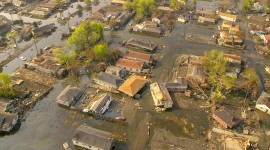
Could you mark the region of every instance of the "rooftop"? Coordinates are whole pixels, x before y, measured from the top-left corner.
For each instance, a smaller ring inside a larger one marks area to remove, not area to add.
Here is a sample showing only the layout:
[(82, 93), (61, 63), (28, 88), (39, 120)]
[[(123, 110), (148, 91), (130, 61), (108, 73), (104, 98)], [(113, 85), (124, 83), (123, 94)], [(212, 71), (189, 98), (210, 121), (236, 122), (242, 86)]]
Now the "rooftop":
[(270, 109), (270, 95), (267, 93), (263, 91), (259, 98), (257, 100), (256, 104), (260, 104), (265, 105)]
[(86, 148), (89, 148), (89, 146), (98, 148), (99, 149), (110, 150), (113, 144), (114, 138), (113, 140), (113, 135), (110, 133), (93, 128), (89, 126), (81, 125), (75, 130), (75, 133), (72, 139), (73, 142), (76, 146), (76, 142), (73, 141), (75, 141), (79, 142), (86, 146)]
[(97, 77), (96, 76), (94, 80), (98, 80), (106, 83), (110, 86), (111, 86), (116, 89), (124, 82), (124, 80), (120, 78), (110, 74), (104, 72), (100, 72)]
[(237, 16), (233, 14), (224, 13), (220, 12), (219, 15), (219, 16), (223, 16), (235, 19), (237, 18)]
[(116, 61), (116, 66), (123, 67), (131, 68), (136, 69), (142, 69), (144, 63), (140, 61), (131, 60), (127, 59), (119, 58), (121, 59), (118, 59), (117, 63)]
[(133, 38), (131, 38), (128, 42), (127, 40), (126, 46), (133, 46), (141, 48), (152, 51), (158, 46), (157, 44), (149, 41), (149, 42), (144, 41), (139, 39)]
[(128, 95), (134, 97), (132, 96), (136, 95), (147, 82), (147, 80), (141, 76), (133, 75), (125, 81), (119, 88), (118, 90)]
[(102, 94), (101, 94), (97, 96), (93, 99), (94, 103), (92, 103), (91, 107), (90, 105), (90, 110), (96, 112), (101, 113), (101, 111), (102, 109), (109, 99), (111, 99), (110, 95), (105, 93), (104, 93)]
[(215, 115), (219, 118), (231, 128), (238, 123), (239, 120), (229, 113), (227, 109), (225, 107), (221, 107), (221, 108), (216, 111), (215, 111), (214, 115)]
[(149, 54), (143, 53), (132, 51), (130, 51), (124, 55), (124, 58), (130, 59), (141, 60), (139, 61), (150, 62), (151, 60), (151, 56), (153, 55)]
[(71, 87), (71, 85), (69, 85), (59, 94), (60, 95), (56, 98), (58, 103), (59, 102), (61, 101), (65, 103), (68, 103), (68, 106), (70, 102), (75, 98), (78, 93), (79, 93), (80, 89), (76, 87)]

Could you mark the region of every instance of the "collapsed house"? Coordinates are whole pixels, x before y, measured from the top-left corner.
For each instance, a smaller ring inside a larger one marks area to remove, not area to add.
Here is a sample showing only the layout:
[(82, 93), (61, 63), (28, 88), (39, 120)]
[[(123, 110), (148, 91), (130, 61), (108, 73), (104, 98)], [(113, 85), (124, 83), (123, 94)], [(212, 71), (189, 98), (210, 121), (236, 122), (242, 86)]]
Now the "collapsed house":
[(270, 114), (270, 95), (267, 93), (263, 91), (259, 98), (257, 100), (255, 108), (257, 108), (257, 109), (267, 113), (268, 114)]
[(101, 94), (97, 96), (92, 100), (94, 102), (90, 102), (88, 106), (84, 109), (83, 108), (83, 112), (92, 112), (98, 114), (104, 114), (109, 107), (109, 106), (112, 101), (112, 97), (108, 94), (104, 94), (106, 93), (102, 94)]
[(232, 128), (238, 125), (240, 121), (240, 120), (233, 115), (229, 113), (227, 109), (224, 106), (222, 107), (217, 110), (212, 114), (212, 118), (214, 119), (225, 128)]
[(173, 102), (167, 89), (165, 85), (161, 83), (156, 82), (150, 85), (150, 89), (154, 102), (155, 106), (161, 108), (163, 110), (165, 110), (169, 108), (172, 108)]

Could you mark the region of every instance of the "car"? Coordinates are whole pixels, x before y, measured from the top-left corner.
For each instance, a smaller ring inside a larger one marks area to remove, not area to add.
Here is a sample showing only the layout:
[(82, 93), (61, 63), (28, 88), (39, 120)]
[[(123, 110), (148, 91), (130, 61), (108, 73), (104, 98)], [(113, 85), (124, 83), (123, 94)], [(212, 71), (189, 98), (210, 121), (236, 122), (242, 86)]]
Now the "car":
[(48, 50), (52, 47), (48, 46), (44, 48), (44, 50)]
[(20, 58), (22, 61), (26, 61), (27, 59), (25, 57), (21, 56)]

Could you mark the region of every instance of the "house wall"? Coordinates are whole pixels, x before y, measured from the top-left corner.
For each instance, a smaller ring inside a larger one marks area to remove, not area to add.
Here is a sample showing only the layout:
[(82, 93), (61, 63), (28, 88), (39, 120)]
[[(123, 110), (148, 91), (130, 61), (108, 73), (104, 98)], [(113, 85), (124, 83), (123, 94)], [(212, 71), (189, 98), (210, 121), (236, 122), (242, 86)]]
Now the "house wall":
[(141, 69), (137, 69), (126, 67), (127, 66), (115, 65), (117, 66), (127, 70), (128, 71), (135, 73), (140, 73), (141, 71)]
[(74, 139), (72, 139), (73, 144), (77, 146), (92, 150), (98, 150), (98, 147), (95, 147), (81, 142)]
[(118, 89), (112, 85), (109, 84), (98, 79), (94, 79), (94, 81), (97, 85), (98, 84), (102, 86), (106, 86), (105, 87), (113, 89)]
[(212, 117), (225, 128), (228, 128), (227, 124), (217, 116), (214, 114), (213, 113)]

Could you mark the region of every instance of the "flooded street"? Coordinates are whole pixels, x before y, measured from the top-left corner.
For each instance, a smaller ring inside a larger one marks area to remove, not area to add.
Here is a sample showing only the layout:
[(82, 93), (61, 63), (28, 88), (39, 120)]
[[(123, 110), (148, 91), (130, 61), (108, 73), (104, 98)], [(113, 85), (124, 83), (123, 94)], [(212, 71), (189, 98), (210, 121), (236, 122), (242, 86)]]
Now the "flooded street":
[[(116, 149), (130, 149), (134, 150), (149, 149), (150, 140), (155, 129), (164, 129), (172, 133), (173, 135), (187, 138), (200, 139), (204, 139), (209, 126), (208, 116), (204, 111), (183, 109), (175, 102), (172, 110), (168, 112), (157, 113), (154, 104), (151, 94), (148, 90), (149, 88), (145, 90), (141, 99), (132, 99), (124, 96), (123, 115), (126, 117), (129, 125), (125, 126), (117, 123), (113, 123), (102, 120), (97, 120), (89, 116), (84, 115), (74, 111), (59, 107), (56, 102), (56, 98), (65, 87), (70, 78), (60, 80), (55, 86), (53, 90), (48, 95), (48, 96), (36, 104), (34, 108), (26, 115), (26, 120), (22, 122), (19, 131), (13, 134), (0, 137), (0, 150), (16, 150), (20, 149), (35, 150), (54, 150), (63, 149), (62, 144), (68, 140), (71, 140), (74, 130), (81, 124), (87, 124), (93, 127), (117, 134), (117, 136), (126, 137), (126, 142), (119, 142)], [(123, 40), (127, 40), (131, 38), (138, 38), (147, 41), (155, 42), (164, 47), (157, 52), (158, 60), (157, 65), (153, 71), (153, 78), (149, 79), (153, 82), (162, 82), (171, 80), (172, 76), (170, 73), (175, 65), (175, 59), (180, 55), (185, 54), (202, 55), (206, 51), (217, 49), (224, 51), (226, 53), (241, 54), (242, 57), (247, 60), (247, 64), (252, 67), (256, 67), (259, 71), (264, 68), (256, 66), (256, 62), (270, 63), (270, 61), (262, 57), (254, 51), (233, 51), (226, 48), (210, 45), (191, 42), (184, 40), (182, 34), (187, 33), (193, 33), (211, 36), (214, 32), (213, 30), (196, 26), (191, 24), (181, 24), (177, 22), (174, 27), (172, 32), (166, 37), (157, 38), (128, 33), (127, 29), (119, 30), (113, 36), (110, 31), (105, 31), (105, 40), (114, 42), (110, 46), (111, 50), (120, 46), (119, 42)], [(68, 25), (62, 26), (56, 23), (58, 28), (52, 35), (40, 40), (37, 44), (38, 49), (55, 44), (66, 46), (65, 41), (61, 41), (61, 35), (68, 32)], [(8, 66), (3, 68), (3, 72), (11, 74), (20, 66), (24, 63), (18, 57), (6, 65)], [(29, 60), (38, 54), (34, 45), (20, 55), (25, 57)], [(70, 20), (69, 24), (74, 25), (89, 16), (91, 12), (85, 12), (82, 17), (76, 16)], [(90, 79), (86, 76), (79, 78), (78, 86), (81, 87), (85, 84), (90, 84)], [(100, 1), (100, 5), (91, 7), (94, 12), (106, 4), (109, 0)], [(43, 25), (56, 22), (56, 18), (52, 18), (47, 21), (43, 21)], [(77, 3), (73, 3), (74, 8), (70, 8), (69, 13), (74, 13)], [(138, 109), (134, 104), (138, 103), (142, 109)], [(25, 18), (30, 22), (37, 20)], [(67, 10), (63, 15), (67, 15)], [(148, 131), (148, 125), (150, 128)]]

